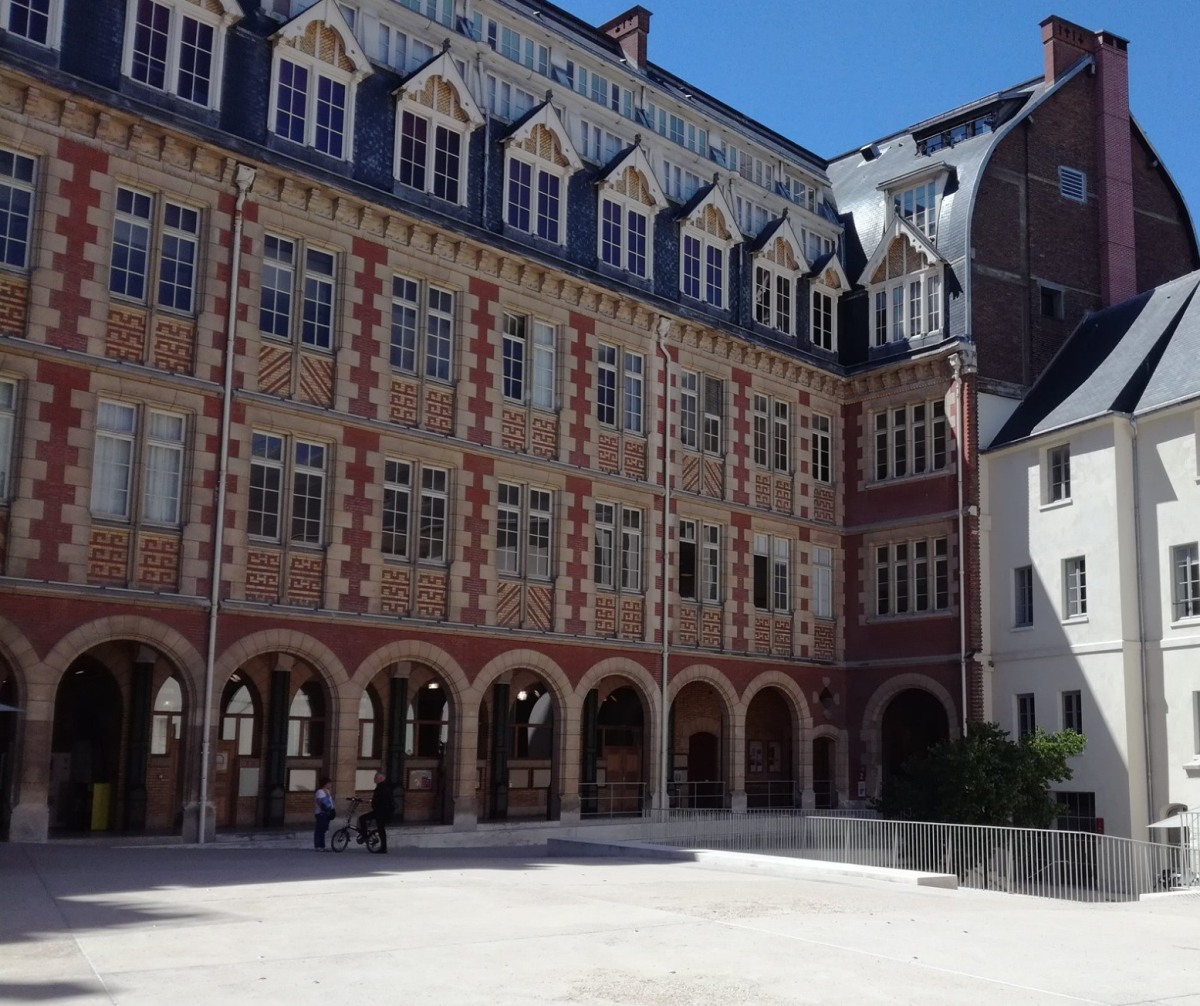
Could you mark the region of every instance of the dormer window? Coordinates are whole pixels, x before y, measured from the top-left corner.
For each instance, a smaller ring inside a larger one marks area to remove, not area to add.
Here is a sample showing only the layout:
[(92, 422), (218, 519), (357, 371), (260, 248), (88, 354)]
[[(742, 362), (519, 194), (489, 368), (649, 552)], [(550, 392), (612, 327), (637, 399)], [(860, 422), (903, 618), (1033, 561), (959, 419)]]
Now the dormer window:
[(786, 218), (781, 218), (768, 233), (766, 243), (754, 256), (754, 313), (756, 322), (771, 328), (784, 335), (790, 335), (796, 330), (795, 317), (796, 299), (794, 295), (798, 276), (808, 268), (800, 251), (799, 241)]
[(839, 261), (831, 257), (811, 281), (810, 338), (814, 348), (833, 353), (838, 352), (838, 305), (841, 294), (848, 290), (850, 285)]
[(938, 207), (937, 181), (930, 180), (894, 193), (892, 198), (894, 214), (907, 221), (932, 242), (936, 243)]
[(42, 46), (57, 48), (59, 44), (62, 0), (0, 0), (0, 23), (11, 34)]
[(727, 286), (729, 253), (735, 241), (733, 215), (717, 184), (709, 185), (703, 196), (695, 199), (681, 221), (681, 246), (680, 285), (683, 296), (723, 310), (727, 304)]
[(505, 191), (505, 222), (508, 227), (555, 244), (561, 244), (565, 241), (566, 187), (570, 175), (583, 166), (556, 111), (547, 103), (506, 138)]
[(942, 334), (945, 318), (943, 277), (945, 262), (924, 234), (902, 217), (895, 217), (864, 269), (861, 281), (868, 288), (872, 346), (879, 347), (908, 340)]
[(458, 205), (465, 203), (466, 146), (470, 131), (483, 123), (483, 117), (447, 52), (408, 80), (397, 92), (397, 148), (395, 158), (395, 178), (403, 185)]
[(358, 81), (371, 72), (368, 61), (356, 41), (338, 5), (329, 0), (321, 0), (276, 32), (272, 80), (271, 129), (277, 136), (340, 160), (350, 160), (353, 135), (355, 93)]
[[(146, 86), (172, 94), (202, 107), (212, 108), (218, 105), (224, 37), (227, 28), (243, 15), (234, 0), (203, 5), (185, 0), (137, 0), (128, 4), (123, 73), (131, 79)], [(12, 0), (14, 10), (20, 0)]]
[(601, 262), (616, 269), (622, 269), (634, 277), (646, 279), (652, 275), (653, 261), (653, 224), (655, 213), (666, 205), (666, 200), (648, 160), (640, 147), (634, 147), (609, 167), (600, 178), (598, 240), (598, 253)]

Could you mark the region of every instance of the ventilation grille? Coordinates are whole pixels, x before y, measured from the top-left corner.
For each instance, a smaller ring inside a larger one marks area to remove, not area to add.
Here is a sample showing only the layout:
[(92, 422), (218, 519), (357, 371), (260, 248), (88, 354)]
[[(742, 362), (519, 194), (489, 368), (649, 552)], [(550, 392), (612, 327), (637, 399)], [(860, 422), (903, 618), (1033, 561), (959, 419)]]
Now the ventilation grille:
[(1060, 193), (1063, 197), (1082, 202), (1086, 201), (1087, 193), (1086, 173), (1075, 169), (1062, 166), (1058, 168)]

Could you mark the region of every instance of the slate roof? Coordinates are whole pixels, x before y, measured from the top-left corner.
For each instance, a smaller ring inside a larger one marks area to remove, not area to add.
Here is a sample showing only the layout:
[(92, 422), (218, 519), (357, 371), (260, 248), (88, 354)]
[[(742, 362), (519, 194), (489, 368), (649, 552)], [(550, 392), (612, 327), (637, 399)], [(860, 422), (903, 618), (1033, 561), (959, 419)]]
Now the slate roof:
[(1187, 399), (1200, 398), (1200, 272), (1195, 272), (1085, 317), (989, 446), (993, 449), (1112, 413), (1144, 414)]

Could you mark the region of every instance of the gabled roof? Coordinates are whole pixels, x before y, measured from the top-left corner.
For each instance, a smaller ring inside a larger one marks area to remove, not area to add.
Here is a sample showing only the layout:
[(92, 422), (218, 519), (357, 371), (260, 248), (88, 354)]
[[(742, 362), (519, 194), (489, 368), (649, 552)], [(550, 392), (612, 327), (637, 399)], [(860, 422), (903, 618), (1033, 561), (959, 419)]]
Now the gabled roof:
[(693, 195), (676, 214), (676, 219), (682, 223), (694, 222), (698, 216), (702, 217), (705, 209), (711, 207), (722, 214), (733, 239), (740, 233), (735, 217), (718, 184), (714, 182), (700, 188)]
[(611, 188), (628, 167), (632, 167), (642, 175), (645, 180), (650, 193), (657, 206), (665, 206), (667, 201), (648, 157), (639, 142), (618, 153), (601, 171), (597, 177), (597, 183), (603, 188)]
[(994, 439), (989, 450), (1113, 413), (1144, 414), (1200, 395), (1200, 311), (1200, 272), (1195, 272), (1085, 318)]
[(344, 47), (346, 58), (352, 63), (354, 76), (360, 78), (370, 75), (373, 71), (367, 57), (359, 45), (336, 0), (317, 0), (316, 3), (286, 23), (270, 37), (274, 39), (294, 40), (302, 37), (311, 25), (318, 22), (323, 23), (338, 34)]
[(747, 252), (752, 255), (759, 253), (770, 246), (777, 237), (789, 244), (802, 272), (808, 272), (809, 266), (803, 246), (796, 233), (786, 208), (783, 215), (769, 222), (755, 238), (747, 242), (745, 247)]
[(894, 239), (904, 237), (922, 255), (927, 265), (946, 264), (946, 260), (923, 233), (902, 216), (896, 215), (886, 228), (873, 253), (866, 263), (859, 275), (859, 283), (865, 286), (871, 282), (871, 278), (887, 256)]
[(849, 291), (854, 285), (849, 279), (835, 251), (831, 251), (824, 254), (813, 263), (807, 275), (824, 283), (824, 278), (829, 271), (833, 270), (840, 281), (839, 289), (843, 292)]
[(483, 125), (484, 117), (447, 49), (425, 63), (403, 80), (400, 86), (392, 94), (398, 98), (424, 89), (430, 80), (435, 77), (440, 77), (450, 83), (456, 90), (461, 108), (472, 126)]
[(244, 17), (244, 13), (238, 0), (213, 0), (222, 9), (222, 19), (225, 24), (232, 24)]
[(554, 135), (560, 145), (562, 153), (572, 170), (579, 170), (583, 163), (562, 121), (548, 99), (534, 108), (515, 123), (501, 141), (505, 144), (516, 143), (525, 143), (532, 135), (536, 127), (541, 126)]

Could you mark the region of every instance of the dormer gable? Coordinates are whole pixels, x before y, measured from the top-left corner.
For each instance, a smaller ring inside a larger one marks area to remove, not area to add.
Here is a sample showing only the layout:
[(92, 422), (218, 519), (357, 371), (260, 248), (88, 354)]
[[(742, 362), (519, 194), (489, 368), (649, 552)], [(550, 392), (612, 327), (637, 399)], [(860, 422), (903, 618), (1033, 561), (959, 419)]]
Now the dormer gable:
[(849, 291), (853, 285), (849, 279), (840, 261), (835, 253), (829, 253), (812, 264), (809, 275), (814, 282), (825, 287), (839, 296)]
[(601, 190), (624, 196), (636, 203), (660, 209), (666, 206), (667, 200), (647, 155), (641, 145), (637, 143), (618, 154), (600, 174), (597, 183)]
[(400, 102), (412, 102), (426, 109), (473, 128), (483, 124), (484, 117), (468, 88), (449, 52), (445, 51), (426, 63), (407, 78), (392, 94)]
[(313, 60), (333, 67), (357, 81), (373, 73), (368, 59), (359, 45), (338, 4), (333, 0), (319, 0), (315, 4), (288, 22), (271, 36), (278, 49), (290, 49), (308, 56)]
[(785, 215), (769, 223), (747, 249), (756, 260), (772, 264), (782, 270), (805, 273), (809, 272), (809, 264), (803, 250), (803, 243), (797, 235), (785, 210)]
[(925, 235), (901, 216), (893, 216), (875, 250), (860, 275), (860, 283), (865, 286), (873, 286), (902, 276), (945, 264), (945, 259)]
[(733, 223), (735, 217), (718, 184), (715, 181), (708, 186), (699, 190), (687, 204), (679, 211), (677, 218), (681, 224), (693, 226), (718, 240), (725, 242), (735, 241), (740, 234)]
[(579, 170), (583, 163), (562, 121), (550, 102), (546, 101), (519, 120), (502, 142), (510, 150), (514, 147), (529, 155), (547, 162), (561, 169)]

